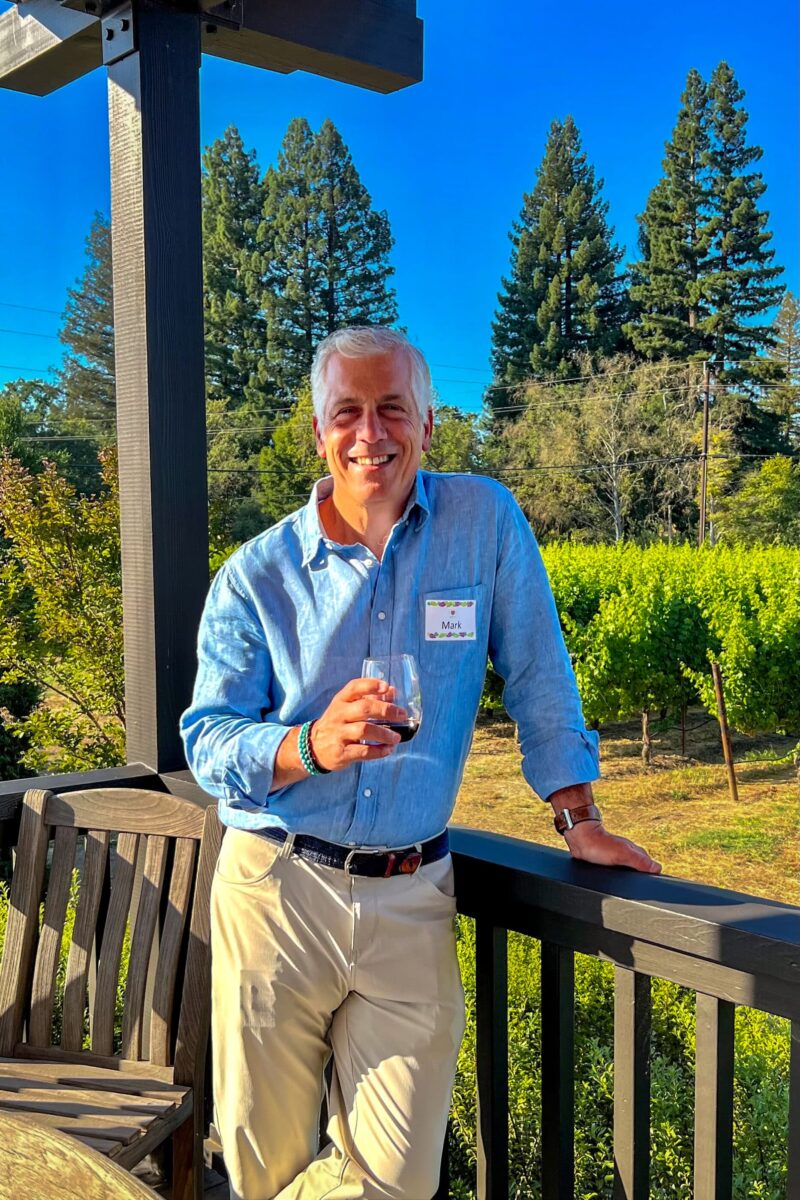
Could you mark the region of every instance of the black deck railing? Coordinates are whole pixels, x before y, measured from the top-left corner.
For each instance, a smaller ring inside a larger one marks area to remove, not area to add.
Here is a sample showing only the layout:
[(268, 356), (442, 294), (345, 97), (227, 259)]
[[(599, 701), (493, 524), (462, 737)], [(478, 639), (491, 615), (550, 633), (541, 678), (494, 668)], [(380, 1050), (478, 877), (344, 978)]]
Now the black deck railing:
[[(573, 1200), (574, 1189), (574, 954), (589, 954), (614, 964), (614, 1200), (648, 1200), (650, 1148), (650, 979), (657, 976), (697, 992), (695, 1123), (693, 1200), (726, 1200), (732, 1196), (734, 1052), (734, 1006), (752, 1007), (790, 1020), (791, 1036), (786, 1200), (800, 1200), (800, 908), (666, 876), (653, 876), (577, 863), (564, 851), (485, 832), (455, 827), (451, 832), (459, 912), (476, 921), (477, 1144), (479, 1200), (509, 1200), (508, 1113), (507, 931), (516, 931), (541, 941), (541, 1091), (548, 1099), (542, 1110), (542, 1200)], [(106, 771), (0, 783), (0, 847), (14, 845), (19, 802), (26, 788), (44, 786), (60, 792), (101, 785), (148, 787), (210, 802), (186, 772), (160, 774), (135, 764)], [(446, 1168), (437, 1200), (447, 1195)]]
[[(573, 1200), (574, 1189), (574, 953), (593, 955), (614, 964), (614, 1200), (648, 1200), (650, 1149), (650, 979), (657, 976), (697, 992), (694, 1170), (693, 1200), (721, 1200), (732, 1196), (733, 1154), (734, 1015), (736, 1004), (759, 1009), (791, 1020), (787, 1200), (800, 1200), (800, 908), (665, 876), (657, 877), (577, 863), (564, 852), (494, 834), (456, 827), (452, 832), (459, 913), (476, 920), (476, 988), (479, 1200), (509, 1200), (508, 1123), (507, 930), (527, 934), (541, 941), (541, 975), (542, 1115), (542, 1200)], [(438, 1196), (448, 1194), (445, 1179)]]

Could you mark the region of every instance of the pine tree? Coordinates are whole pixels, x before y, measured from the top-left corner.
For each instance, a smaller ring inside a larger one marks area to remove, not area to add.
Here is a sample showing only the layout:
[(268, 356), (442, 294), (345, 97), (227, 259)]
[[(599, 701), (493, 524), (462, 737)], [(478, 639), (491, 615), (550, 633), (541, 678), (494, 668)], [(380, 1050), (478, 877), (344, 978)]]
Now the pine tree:
[(208, 400), (224, 400), (234, 409), (248, 402), (255, 409), (268, 406), (271, 392), (266, 363), (266, 320), (260, 304), (259, 281), (252, 267), (265, 195), (254, 152), (245, 150), (239, 130), (232, 126), (204, 151), (202, 188), (206, 388)]
[(60, 386), (63, 392), (65, 411), (69, 417), (93, 419), (107, 440), (113, 439), (116, 406), (114, 371), (114, 329), (110, 222), (101, 214), (96, 212), (86, 242), (86, 266), (83, 276), (69, 292), (60, 339), (67, 346), (60, 377)]
[(613, 231), (606, 222), (608, 206), (601, 198), (602, 180), (598, 180), (582, 149), (579, 134), (571, 116), (563, 122), (553, 121), (533, 190), (524, 197), (522, 211), (510, 234), (513, 247), (510, 277), (504, 279), (493, 327), (492, 360), (497, 381), (508, 384), (536, 375), (567, 374), (579, 356), (587, 353), (594, 359), (618, 346), (627, 303), (622, 280), (616, 271), (623, 252), (612, 243)]
[[(773, 344), (769, 325), (757, 324), (753, 321), (780, 302), (784, 287), (773, 282), (782, 272), (782, 267), (771, 265), (775, 252), (767, 247), (772, 235), (765, 229), (770, 215), (758, 205), (767, 187), (760, 172), (750, 169), (764, 154), (760, 147), (746, 145), (747, 112), (740, 106), (745, 94), (728, 64), (722, 61), (713, 73), (708, 88), (710, 145), (706, 155), (710, 181), (710, 218), (704, 232), (709, 245), (702, 284), (703, 298), (709, 312), (699, 324), (709, 338), (714, 356), (719, 361), (748, 360)], [(747, 369), (733, 378), (747, 377)]]
[(260, 230), (261, 249), (259, 259), (263, 275), (263, 305), (268, 315), (268, 352), (270, 373), (282, 395), (294, 396), (308, 375), (316, 344), (327, 334), (347, 324), (389, 325), (397, 320), (396, 297), (388, 281), (393, 271), (388, 259), (393, 242), (386, 213), (373, 210), (370, 194), (361, 182), (347, 147), (329, 120), (315, 136), (306, 120), (298, 117), (289, 124), (276, 167), (267, 171), (264, 217)]
[(690, 70), (672, 138), (665, 144), (664, 175), (651, 192), (644, 212), (640, 217), (640, 261), (633, 266), (631, 296), (638, 317), (627, 329), (635, 348), (645, 356), (683, 359), (706, 354), (710, 348), (703, 327), (708, 316), (701, 285), (708, 245), (707, 219), (710, 188), (706, 158), (709, 146), (707, 88), (698, 71)]
[(770, 355), (770, 361), (776, 368), (777, 381), (768, 393), (767, 406), (780, 419), (783, 432), (790, 445), (800, 449), (800, 304), (794, 295), (787, 291), (772, 327), (773, 348)]

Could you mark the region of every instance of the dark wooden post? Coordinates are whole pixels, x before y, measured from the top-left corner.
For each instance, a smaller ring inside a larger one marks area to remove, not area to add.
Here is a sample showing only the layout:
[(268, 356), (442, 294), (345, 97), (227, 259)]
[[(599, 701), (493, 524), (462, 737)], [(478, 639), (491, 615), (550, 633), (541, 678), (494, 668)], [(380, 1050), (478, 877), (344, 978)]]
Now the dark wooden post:
[(207, 501), (203, 344), (199, 102), (200, 32), (198, 15), (139, 0), (103, 21), (103, 49), (108, 68), (116, 374), (119, 450), (126, 682), (127, 757), (160, 771), (185, 766), (178, 731), (178, 715), (189, 700), (194, 672), (196, 631), (208, 583)]

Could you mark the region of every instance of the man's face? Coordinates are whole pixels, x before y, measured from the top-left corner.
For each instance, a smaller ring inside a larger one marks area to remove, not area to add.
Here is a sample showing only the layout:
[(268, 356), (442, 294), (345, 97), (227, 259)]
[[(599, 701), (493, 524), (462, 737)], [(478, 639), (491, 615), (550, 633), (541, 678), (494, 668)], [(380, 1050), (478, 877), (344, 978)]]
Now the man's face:
[(326, 379), (328, 390), (324, 430), (313, 419), (318, 455), (326, 458), (337, 491), (359, 505), (388, 502), (396, 507), (398, 517), (412, 488), (422, 453), (431, 445), (432, 411), (422, 422), (412, 393), (410, 355), (400, 349), (386, 353), (352, 359), (335, 352), (328, 361)]

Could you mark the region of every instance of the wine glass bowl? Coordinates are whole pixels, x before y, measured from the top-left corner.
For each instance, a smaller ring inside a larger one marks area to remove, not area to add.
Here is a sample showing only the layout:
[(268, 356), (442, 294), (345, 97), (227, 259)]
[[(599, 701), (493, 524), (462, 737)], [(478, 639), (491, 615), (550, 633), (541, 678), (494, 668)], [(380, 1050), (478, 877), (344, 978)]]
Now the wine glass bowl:
[(409, 654), (400, 654), (363, 659), (362, 677), (381, 680), (389, 684), (394, 693), (392, 703), (406, 711), (407, 717), (402, 721), (391, 721), (372, 717), (369, 723), (389, 727), (399, 734), (401, 743), (410, 741), (417, 733), (422, 717), (422, 707), (419, 674), (415, 658)]

